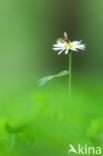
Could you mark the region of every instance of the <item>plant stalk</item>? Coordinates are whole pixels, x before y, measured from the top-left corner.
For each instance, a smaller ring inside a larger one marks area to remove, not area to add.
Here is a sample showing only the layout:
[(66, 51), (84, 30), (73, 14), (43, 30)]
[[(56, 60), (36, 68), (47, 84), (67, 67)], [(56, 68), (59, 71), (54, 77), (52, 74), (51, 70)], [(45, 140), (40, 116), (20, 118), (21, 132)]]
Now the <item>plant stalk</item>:
[(68, 87), (69, 91), (69, 96), (71, 96), (72, 88), (72, 52), (70, 50), (69, 57), (69, 87), (68, 85), (69, 89)]

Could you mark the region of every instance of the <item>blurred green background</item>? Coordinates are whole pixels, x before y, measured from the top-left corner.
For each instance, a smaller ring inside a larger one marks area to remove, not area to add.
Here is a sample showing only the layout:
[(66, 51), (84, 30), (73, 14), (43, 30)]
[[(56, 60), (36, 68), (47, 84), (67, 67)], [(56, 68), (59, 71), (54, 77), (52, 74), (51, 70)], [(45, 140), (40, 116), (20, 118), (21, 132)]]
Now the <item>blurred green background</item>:
[[(103, 15), (102, 17), (103, 4), (102, 0), (96, 0), (92, 1), (86, 0), (51, 0), (53, 1), (45, 0), (1, 0), (0, 3), (0, 156), (15, 156), (22, 155), (29, 156), (27, 155), (35, 156), (68, 156), (68, 147), (70, 143), (75, 145), (79, 144), (84, 145), (103, 146), (103, 115), (102, 111), (103, 107), (103, 60), (102, 62), (103, 52), (102, 40), (103, 32)], [(54, 80), (41, 88), (38, 85), (38, 81), (41, 77), (57, 73), (68, 68), (68, 57), (65, 55), (58, 56), (56, 52), (52, 50), (52, 46), (59, 36), (61, 38), (64, 32), (67, 32), (71, 40), (82, 40), (86, 45), (86, 51), (75, 53), (73, 53), (72, 84), (72, 100), (69, 99), (68, 94), (68, 77), (60, 78)]]

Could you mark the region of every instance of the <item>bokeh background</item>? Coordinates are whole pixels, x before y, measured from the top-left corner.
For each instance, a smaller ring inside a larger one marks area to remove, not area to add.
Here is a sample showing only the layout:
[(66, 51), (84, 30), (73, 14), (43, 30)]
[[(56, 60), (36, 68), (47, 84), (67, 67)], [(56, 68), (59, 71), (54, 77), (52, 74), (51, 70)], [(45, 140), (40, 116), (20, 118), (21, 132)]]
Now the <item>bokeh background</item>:
[[(0, 156), (22, 155), (41, 156), (68, 156), (68, 147), (70, 143), (77, 146), (77, 144), (99, 146), (103, 146), (103, 111), (102, 113), (103, 105), (103, 60), (102, 62), (103, 52), (102, 40), (103, 34), (103, 18), (102, 14), (103, 8), (103, 0), (98, 0), (91, 1), (87, 0), (51, 0), (53, 1), (45, 0), (1, 0), (0, 3)], [(82, 40), (86, 45), (86, 51), (81, 51), (77, 53), (73, 52), (72, 63), (72, 100), (69, 99), (68, 94), (68, 77), (60, 78), (54, 80), (41, 88), (38, 85), (38, 80), (42, 77), (57, 73), (68, 68), (68, 57), (65, 55), (58, 56), (56, 52), (52, 50), (52, 46), (59, 36), (61, 38), (64, 32), (67, 32), (70, 39), (73, 40)]]

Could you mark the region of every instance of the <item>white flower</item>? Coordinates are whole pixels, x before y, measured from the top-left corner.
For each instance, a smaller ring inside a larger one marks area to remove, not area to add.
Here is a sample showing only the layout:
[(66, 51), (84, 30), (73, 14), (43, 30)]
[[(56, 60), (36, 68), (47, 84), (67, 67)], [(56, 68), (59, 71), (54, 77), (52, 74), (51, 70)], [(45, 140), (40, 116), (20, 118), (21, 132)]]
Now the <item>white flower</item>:
[(64, 38), (59, 38), (56, 43), (56, 44), (53, 45), (53, 50), (58, 51), (59, 51), (58, 54), (59, 55), (63, 52), (66, 54), (68, 54), (69, 51), (76, 51), (81, 50), (85, 50), (85, 44), (82, 44), (82, 41), (75, 41), (71, 42), (68, 38), (66, 31), (64, 34)]

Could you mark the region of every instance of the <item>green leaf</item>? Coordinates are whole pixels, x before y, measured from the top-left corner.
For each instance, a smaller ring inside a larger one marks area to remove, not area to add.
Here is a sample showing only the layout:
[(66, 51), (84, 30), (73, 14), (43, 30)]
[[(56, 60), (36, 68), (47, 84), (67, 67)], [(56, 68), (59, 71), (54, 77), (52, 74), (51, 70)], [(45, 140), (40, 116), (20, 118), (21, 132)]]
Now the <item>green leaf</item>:
[(42, 86), (46, 84), (46, 83), (54, 78), (54, 76), (48, 76), (41, 78), (39, 81), (39, 86)]
[(26, 125), (25, 125), (18, 127), (13, 127), (8, 123), (6, 123), (5, 126), (5, 130), (9, 133), (14, 134), (19, 133), (24, 131), (26, 127)]
[(65, 76), (69, 74), (69, 71), (65, 70), (53, 76), (56, 77), (60, 77)]
[(54, 78), (62, 77), (68, 75), (69, 73), (69, 71), (65, 70), (57, 74), (44, 77), (39, 80), (39, 86), (43, 86), (44, 85), (50, 81)]

